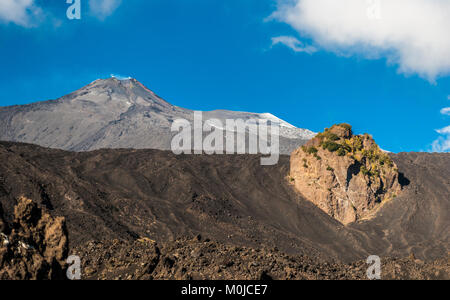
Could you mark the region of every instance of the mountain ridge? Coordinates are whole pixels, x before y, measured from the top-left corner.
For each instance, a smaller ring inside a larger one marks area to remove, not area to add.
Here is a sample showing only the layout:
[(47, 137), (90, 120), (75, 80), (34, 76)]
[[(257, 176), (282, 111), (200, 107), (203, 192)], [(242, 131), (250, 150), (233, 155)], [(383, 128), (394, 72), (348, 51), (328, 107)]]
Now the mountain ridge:
[[(165, 150), (169, 150), (171, 140), (174, 134), (170, 130), (171, 125), (175, 119), (185, 119), (189, 121), (193, 119), (193, 110), (182, 108), (171, 104), (160, 97), (135, 79), (121, 80), (114, 78), (96, 80), (75, 91), (57, 99), (23, 105), (0, 107), (0, 140), (29, 143), (47, 147), (73, 151), (85, 151), (106, 148), (131, 148), (140, 149), (147, 148)], [(225, 110), (203, 111), (204, 119), (216, 118), (222, 121), (226, 119), (264, 119), (280, 125), (280, 153), (288, 154), (314, 136), (314, 132), (304, 129), (297, 128), (269, 113), (258, 113), (238, 112)]]

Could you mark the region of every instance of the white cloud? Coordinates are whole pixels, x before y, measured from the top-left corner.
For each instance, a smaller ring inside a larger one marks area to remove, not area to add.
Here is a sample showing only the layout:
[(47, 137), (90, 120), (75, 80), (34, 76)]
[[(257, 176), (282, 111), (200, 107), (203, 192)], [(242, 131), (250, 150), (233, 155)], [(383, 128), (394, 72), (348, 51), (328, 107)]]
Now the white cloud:
[[(0, 24), (5, 23), (3, 24), (13, 23), (20, 26), (27, 27), (33, 27), (41, 24), (50, 14), (44, 13), (43, 8), (36, 4), (37, 0), (0, 0)], [(103, 20), (114, 13), (114, 12), (121, 4), (123, 0), (89, 0), (89, 10), (92, 15), (101, 20)], [(64, 3), (67, 1), (60, 0)]]
[(304, 52), (310, 54), (311, 54), (317, 51), (314, 47), (307, 45), (306, 46), (300, 41), (296, 38), (291, 36), (278, 36), (280, 37), (276, 37), (272, 38), (272, 46), (279, 44), (282, 44), (292, 49), (293, 51), (298, 52)]
[(435, 152), (449, 152), (450, 150), (450, 125), (446, 127), (435, 131), (444, 136), (440, 137), (432, 143), (432, 151)]
[(121, 5), (122, 0), (89, 0), (89, 4), (90, 12), (99, 19), (102, 20), (113, 14), (116, 9)]
[(450, 107), (447, 107), (440, 110), (441, 114), (446, 115), (450, 115)]
[(437, 140), (433, 142), (432, 147), (432, 152), (449, 152), (450, 150), (450, 137), (448, 134), (445, 138), (443, 137), (438, 138)]
[(35, 4), (34, 0), (0, 0), (0, 23), (13, 23), (22, 26), (27, 27), (31, 27), (36, 25), (42, 17), (43, 13), (41, 8)]
[(441, 134), (450, 135), (450, 126), (448, 126), (442, 129), (436, 131)]
[(289, 24), (303, 36), (312, 38), (316, 45), (323, 49), (342, 55), (350, 55), (359, 54), (370, 59), (385, 57), (389, 63), (398, 65), (398, 71), (407, 74), (416, 74), (431, 81), (438, 77), (450, 74), (450, 1), (446, 0), (304, 0), (279, 0), (278, 9), (270, 18)]

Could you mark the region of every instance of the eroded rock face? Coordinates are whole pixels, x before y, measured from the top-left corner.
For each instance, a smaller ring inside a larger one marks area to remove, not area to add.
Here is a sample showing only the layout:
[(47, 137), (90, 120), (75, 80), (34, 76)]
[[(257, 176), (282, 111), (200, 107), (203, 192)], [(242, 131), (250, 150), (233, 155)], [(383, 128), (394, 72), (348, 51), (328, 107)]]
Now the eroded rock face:
[(373, 214), (384, 202), (394, 198), (400, 193), (401, 187), (398, 181), (398, 171), (397, 167), (387, 154), (381, 151), (371, 136), (367, 134), (363, 135), (353, 135), (350, 124), (339, 124), (319, 134), (304, 146), (291, 153), (291, 163), (290, 180), (301, 194), (331, 216), (344, 224), (348, 224), (364, 218), (370, 218)]
[(68, 251), (68, 243), (67, 232), (64, 217), (53, 218), (45, 211), (40, 208), (31, 200), (24, 197), (20, 197), (14, 211), (15, 219), (10, 229), (1, 218), (2, 212), (0, 207), (0, 280), (13, 280), (18, 279), (22, 280), (65, 279), (65, 261)]

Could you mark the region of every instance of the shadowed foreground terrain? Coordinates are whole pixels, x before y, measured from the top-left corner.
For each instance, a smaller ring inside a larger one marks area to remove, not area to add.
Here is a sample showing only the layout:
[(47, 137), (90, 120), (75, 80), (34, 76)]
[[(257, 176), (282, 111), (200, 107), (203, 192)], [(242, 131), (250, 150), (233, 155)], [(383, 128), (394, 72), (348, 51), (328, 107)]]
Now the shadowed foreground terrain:
[[(44, 207), (54, 216), (65, 216), (71, 250), (89, 249), (88, 244), (108, 249), (118, 242), (122, 250), (140, 241), (154, 241), (163, 246), (160, 251), (173, 257), (175, 250), (165, 250), (179, 238), (200, 235), (215, 242), (203, 242), (220, 249), (218, 257), (230, 252), (233, 247), (246, 247), (247, 251), (262, 251), (264, 257), (279, 252), (295, 257), (303, 255), (324, 263), (345, 263), (363, 261), (370, 255), (405, 258), (413, 252), (420, 265), (430, 263), (436, 259), (442, 259), (448, 271), (449, 234), (450, 154), (404, 153), (392, 156), (400, 171), (403, 191), (399, 196), (382, 206), (374, 218), (344, 226), (298, 195), (287, 180), (289, 169), (289, 157), (281, 157), (277, 166), (260, 166), (260, 157), (247, 155), (219, 156), (176, 156), (169, 152), (154, 150), (101, 150), (83, 153), (68, 152), (43, 148), (33, 145), (2, 142), (0, 146), (0, 201), (3, 207), (6, 222), (12, 222), (14, 206), (22, 194)], [(199, 247), (184, 243), (189, 250), (184, 259), (198, 260), (192, 252)], [(312, 278), (307, 271), (302, 275), (292, 275), (293, 278)], [(443, 278), (438, 271), (429, 276)], [(243, 256), (245, 264), (252, 263)], [(294, 271), (298, 266), (303, 263), (293, 264)], [(263, 272), (264, 268), (260, 267), (257, 272)]]

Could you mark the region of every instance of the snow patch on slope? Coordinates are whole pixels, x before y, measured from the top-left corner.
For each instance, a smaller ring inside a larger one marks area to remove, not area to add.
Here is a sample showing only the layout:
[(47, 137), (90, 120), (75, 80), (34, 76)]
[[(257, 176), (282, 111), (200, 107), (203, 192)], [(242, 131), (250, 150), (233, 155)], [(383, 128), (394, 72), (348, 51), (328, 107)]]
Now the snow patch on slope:
[(296, 127), (273, 115), (269, 113), (261, 113), (263, 114), (258, 114), (259, 118), (268, 120), (274, 123), (278, 123), (280, 126), (288, 128), (296, 128)]

